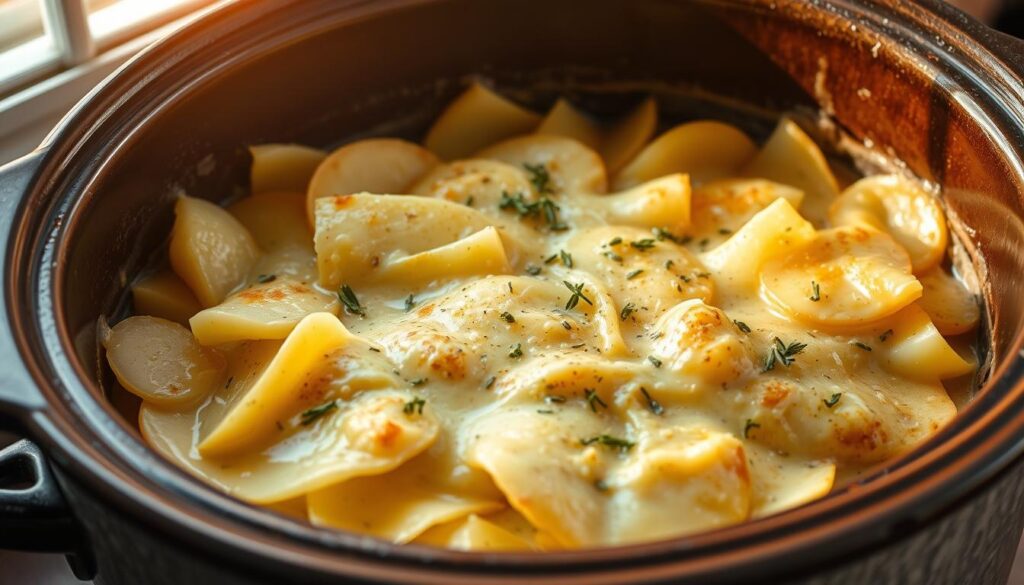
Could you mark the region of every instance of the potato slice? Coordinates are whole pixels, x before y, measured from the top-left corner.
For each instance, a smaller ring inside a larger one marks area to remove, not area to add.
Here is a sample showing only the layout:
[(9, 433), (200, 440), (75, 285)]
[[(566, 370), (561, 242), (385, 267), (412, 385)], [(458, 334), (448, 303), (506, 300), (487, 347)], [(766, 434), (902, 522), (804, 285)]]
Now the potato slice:
[(716, 280), (726, 294), (745, 295), (757, 293), (758, 275), (765, 261), (775, 256), (781, 255), (801, 246), (814, 237), (815, 229), (784, 199), (778, 199), (759, 212), (725, 242), (703, 256), (704, 263), (710, 268)]
[(805, 196), (801, 209), (803, 215), (818, 226), (824, 225), (829, 207), (839, 194), (839, 186), (818, 145), (792, 120), (784, 118), (779, 123), (771, 136), (742, 171), (742, 175), (749, 177), (767, 179), (803, 190)]
[(437, 157), (429, 151), (418, 145), (403, 140), (387, 138), (376, 138), (358, 141), (344, 146), (331, 153), (316, 170), (310, 182), (307, 192), (307, 211), (310, 225), (314, 225), (314, 215), (315, 201), (320, 198), (366, 192), (381, 194), (396, 193), (406, 193), (417, 180), (439, 164)]
[(252, 158), (250, 173), (251, 194), (257, 194), (271, 192), (306, 192), (310, 180), (316, 168), (326, 158), (327, 153), (318, 149), (294, 144), (263, 144), (249, 147)]
[(905, 251), (887, 234), (868, 227), (857, 226), (836, 228), (820, 231), (813, 240), (787, 254), (775, 257), (764, 265), (761, 276), (764, 298), (798, 319), (819, 326), (844, 328), (857, 327), (877, 321), (898, 312), (921, 296), (923, 286), (911, 273), (910, 261)]
[(452, 102), (435, 122), (427, 134), (424, 145), (442, 159), (448, 161), (464, 158), (485, 147), (512, 136), (529, 133), (540, 123), (540, 116), (507, 100), (479, 83), (474, 83)]
[(258, 284), (232, 296), (219, 305), (203, 310), (191, 318), (189, 322), (194, 335), (201, 345), (210, 346), (246, 340), (284, 339), (304, 317), (313, 313), (327, 312), (336, 316), (340, 309), (338, 297), (321, 293), (308, 285), (281, 276), (267, 283)]
[(675, 174), (650, 181), (623, 192), (598, 198), (590, 198), (581, 205), (586, 209), (598, 209), (604, 212), (605, 220), (608, 224), (634, 226), (644, 228), (662, 228), (668, 230), (674, 236), (681, 237), (685, 234), (690, 224), (691, 196), (689, 177), (683, 174)]
[(494, 551), (524, 551), (533, 550), (537, 548), (531, 541), (486, 518), (471, 514), (465, 518), (443, 525), (435, 527), (415, 540), (414, 543), (450, 549), (481, 552)]
[(647, 98), (633, 110), (615, 123), (605, 133), (599, 150), (609, 173), (614, 174), (635, 158), (653, 136), (656, 129), (658, 116), (657, 103), (653, 98)]
[[(485, 474), (477, 470), (466, 470), (461, 461), (445, 450), (436, 456), (436, 449), (420, 455), (387, 474), (357, 478), (308, 494), (309, 513), (312, 523), (370, 535), (401, 544), (409, 542), (431, 527), (460, 519), (472, 514), (494, 512), (504, 507), (503, 497)], [(459, 482), (455, 475), (475, 473), (481, 477), (484, 489), (465, 489), (466, 482)]]
[(607, 178), (604, 164), (599, 155), (579, 142), (559, 136), (539, 135), (530, 135), (503, 141), (477, 153), (475, 158), (492, 159), (519, 166), (527, 170), (538, 191), (581, 193), (605, 193), (607, 189)]
[(915, 274), (921, 274), (936, 266), (943, 259), (948, 243), (948, 233), (944, 213), (936, 198), (911, 181), (894, 175), (863, 178), (847, 188), (839, 198), (833, 202), (829, 210), (829, 219), (833, 225), (852, 225), (865, 224), (888, 233), (909, 252)]
[(217, 351), (200, 346), (189, 331), (177, 323), (154, 317), (137, 316), (127, 318), (113, 327), (103, 342), (111, 369), (124, 388), (148, 402), (163, 408), (181, 407), (199, 401), (222, 382), (226, 364), (224, 359)]
[(318, 367), (324, 360), (324, 356), (347, 345), (354, 343), (356, 339), (332, 313), (314, 313), (304, 318), (291, 332), (275, 356), (255, 382), (219, 423), (198, 445), (201, 455), (221, 457), (235, 454), (263, 443), (277, 432), (277, 422), (294, 416), (306, 383), (315, 377)]
[(246, 197), (230, 205), (227, 209), (249, 232), (263, 251), (271, 252), (293, 247), (312, 249), (313, 234), (307, 221), (305, 206), (306, 198), (304, 192), (265, 192)]
[(142, 279), (131, 286), (133, 301), (134, 313), (138, 315), (147, 315), (173, 321), (186, 326), (190, 318), (203, 308), (187, 285), (170, 270), (163, 270)]
[(781, 184), (759, 179), (728, 179), (709, 182), (693, 190), (692, 198), (690, 235), (695, 239), (708, 239), (711, 245), (743, 227), (754, 215), (779, 198), (786, 199), (794, 209), (799, 209), (804, 196), (800, 190)]
[(945, 336), (962, 334), (975, 329), (980, 319), (980, 308), (977, 297), (968, 291), (962, 283), (939, 266), (928, 271), (918, 277), (923, 287), (923, 292), (918, 304), (929, 316), (940, 333)]
[[(386, 276), (386, 270), (400, 270), (402, 259), (433, 249), (441, 247), (476, 233), (497, 222), (470, 208), (438, 199), (384, 195), (359, 194), (319, 200), (317, 212), (316, 248), (321, 285), (329, 289), (361, 279), (374, 279)], [(436, 271), (443, 266), (445, 258), (451, 259), (453, 254), (466, 259), (458, 246), (411, 262)], [(513, 264), (516, 259), (517, 242), (524, 240), (503, 229), (504, 249)], [(472, 243), (478, 252), (486, 249), (488, 231)], [(398, 269), (388, 268), (394, 263), (400, 264)], [(513, 224), (507, 227), (521, 227)]]
[(772, 450), (748, 441), (745, 447), (750, 463), (752, 486), (752, 517), (760, 518), (800, 506), (826, 496), (832, 489), (835, 483), (837, 466), (829, 460), (814, 460), (810, 461), (790, 456), (783, 456)]
[(754, 156), (756, 148), (753, 142), (741, 131), (733, 126), (715, 121), (697, 121), (679, 125), (660, 136), (648, 145), (626, 166), (614, 178), (614, 189), (621, 190), (673, 173), (688, 173), (693, 182), (698, 184), (712, 180), (737, 175), (742, 166)]
[(577, 141), (591, 149), (598, 150), (601, 145), (601, 128), (585, 114), (578, 111), (565, 98), (560, 98), (547, 114), (535, 131), (536, 134), (542, 134), (566, 137)]
[(256, 243), (244, 226), (227, 211), (208, 201), (183, 196), (178, 199), (175, 208), (176, 217), (169, 248), (170, 263), (176, 273), (190, 288), (203, 306), (208, 307), (218, 304), (235, 289), (244, 284), (259, 252)]
[(495, 227), (489, 226), (477, 232), (454, 242), (399, 259), (382, 266), (378, 274), (381, 281), (389, 281), (408, 285), (425, 284), (436, 281), (474, 275), (482, 276), (512, 273), (512, 267), (507, 256), (501, 236)]
[(503, 162), (481, 159), (467, 159), (439, 166), (418, 181), (411, 190), (411, 194), (433, 197), (480, 209), (497, 209), (501, 202), (503, 194), (522, 194), (526, 201), (536, 201), (536, 195), (524, 169)]
[(898, 313), (889, 321), (884, 324), (889, 326), (892, 332), (882, 344), (884, 348), (884, 364), (890, 371), (915, 380), (934, 381), (961, 376), (973, 372), (974, 366), (963, 359), (949, 344), (931, 321), (926, 312), (916, 304), (912, 304)]

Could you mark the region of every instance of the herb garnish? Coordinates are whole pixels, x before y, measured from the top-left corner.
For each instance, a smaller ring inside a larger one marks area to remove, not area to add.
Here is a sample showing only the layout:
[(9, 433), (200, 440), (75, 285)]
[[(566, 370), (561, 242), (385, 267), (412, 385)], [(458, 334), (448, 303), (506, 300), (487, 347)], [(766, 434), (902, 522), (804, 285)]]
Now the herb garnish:
[(621, 451), (627, 451), (633, 447), (634, 443), (625, 439), (612, 436), (606, 434), (602, 434), (593, 437), (581, 439), (580, 441), (582, 445), (587, 446), (596, 443), (611, 448), (615, 448)]
[(350, 313), (362, 316), (365, 316), (365, 309), (360, 304), (356, 295), (350, 286), (346, 284), (347, 285), (342, 285), (338, 292), (339, 299), (345, 307), (346, 311)]
[(563, 250), (560, 250), (559, 254), (563, 265), (569, 268), (573, 268), (573, 260), (571, 254)]
[(666, 269), (670, 269), (673, 267), (674, 263), (674, 261), (670, 259), (671, 260), (666, 260), (665, 264), (664, 265)]
[(418, 378), (410, 381), (411, 386), (421, 386), (427, 383), (428, 379), (424, 377), (425, 378)]
[(415, 306), (415, 299), (413, 294), (409, 294), (409, 295), (405, 300), (405, 311), (407, 312), (412, 310)]
[(549, 404), (558, 403), (565, 403), (567, 399), (563, 396), (555, 395), (548, 395), (544, 397), (544, 401)]
[(465, 205), (469, 207), (472, 207), (474, 203), (474, 196), (470, 195), (465, 201)]
[(257, 282), (262, 284), (272, 282), (278, 278), (273, 274), (261, 274), (257, 276)]
[(567, 321), (563, 320), (561, 323), (564, 329), (569, 330), (571, 330), (571, 324)]
[(859, 341), (855, 341), (851, 344), (863, 350), (868, 352), (872, 351), (872, 348), (866, 344)]
[(530, 216), (536, 214), (538, 205), (536, 202), (529, 202), (525, 200), (524, 196), (521, 192), (517, 192), (514, 196), (510, 195), (507, 191), (503, 191), (499, 204), (499, 208), (503, 210), (512, 209), (521, 216)]
[(879, 339), (881, 342), (885, 342), (894, 332), (892, 329), (888, 329), (880, 335)]
[(548, 265), (553, 263), (554, 262), (558, 259), (558, 254), (552, 254), (544, 260), (544, 264)]
[(621, 263), (623, 260), (623, 258), (615, 252), (609, 250), (602, 253), (603, 255), (612, 260)]
[(596, 413), (597, 411), (597, 405), (607, 409), (607, 404), (601, 399), (596, 390), (590, 389), (584, 389), (585, 399), (592, 411)]
[(516, 343), (511, 349), (509, 353), (508, 352), (508, 357), (515, 359), (519, 358), (524, 354), (521, 347), (521, 343)]
[(573, 293), (566, 304), (565, 309), (570, 310), (577, 306), (578, 303), (581, 299), (588, 304), (593, 305), (593, 303), (583, 292), (584, 283), (580, 283), (575, 285), (567, 281), (563, 281), (563, 284)]
[(610, 246), (615, 246), (622, 243), (622, 241), (623, 241), (621, 237), (616, 236), (605, 245)]
[(749, 438), (749, 434), (750, 430), (761, 427), (761, 425), (751, 419), (747, 419), (744, 426), (743, 434), (744, 438)]
[(652, 231), (658, 241), (668, 240), (676, 243), (680, 243), (680, 239), (673, 235), (670, 231), (663, 227), (656, 227), (652, 229)]
[(630, 242), (630, 246), (637, 250), (644, 251), (654, 247), (655, 245), (655, 239), (646, 238), (639, 240)]
[(500, 314), (500, 318), (507, 323), (514, 323), (515, 319), (513, 315), (506, 311)]
[(330, 401), (302, 412), (300, 416), (300, 421), (303, 426), (307, 426), (309, 425), (321, 417), (337, 409), (338, 407), (335, 400)]
[(403, 405), (403, 412), (407, 415), (417, 414), (422, 415), (426, 400), (420, 397), (417, 397)]
[(554, 414), (554, 411), (550, 409), (538, 409), (536, 412), (540, 414)]
[(664, 409), (660, 403), (651, 397), (646, 388), (641, 386), (640, 390), (642, 394), (646, 400), (649, 408), (655, 415), (660, 415), (664, 413)]
[(642, 269), (637, 269), (627, 273), (626, 278), (627, 280), (631, 280), (639, 275), (645, 271)]
[(486, 389), (490, 389), (494, 384), (496, 380), (496, 376), (492, 375), (485, 380), (484, 384), (484, 388)]
[(773, 369), (778, 361), (788, 367), (795, 361), (795, 356), (803, 351), (808, 345), (798, 342), (794, 342), (788, 345), (785, 344), (776, 336), (773, 341), (773, 345), (765, 359), (764, 364), (763, 371), (767, 372)]
[(734, 323), (741, 332), (747, 334), (751, 333), (751, 328), (744, 322), (738, 320), (734, 320)]
[(824, 404), (829, 408), (833, 407), (838, 403), (842, 396), (842, 393), (833, 393), (829, 399), (823, 399)]
[(627, 304), (621, 309), (620, 314), (620, 319), (625, 320), (635, 311), (636, 307), (633, 302), (627, 302)]
[(231, 377), (229, 377), (226, 382), (224, 388), (229, 388), (231, 385), (233, 381), (233, 376)]
[(553, 192), (550, 183), (551, 179), (550, 174), (547, 168), (544, 164), (536, 164), (524, 163), (523, 166), (530, 175), (530, 180), (539, 195)]
[(529, 275), (534, 276), (538, 275), (542, 272), (542, 268), (538, 266), (530, 264), (526, 266), (525, 270)]
[(649, 362), (653, 364), (655, 368), (660, 368), (662, 365), (662, 361), (659, 359), (653, 356), (648, 356), (647, 359)]
[(812, 280), (811, 282), (812, 292), (811, 296), (809, 298), (812, 302), (816, 302), (820, 301), (821, 297), (820, 292), (820, 287), (817, 282)]

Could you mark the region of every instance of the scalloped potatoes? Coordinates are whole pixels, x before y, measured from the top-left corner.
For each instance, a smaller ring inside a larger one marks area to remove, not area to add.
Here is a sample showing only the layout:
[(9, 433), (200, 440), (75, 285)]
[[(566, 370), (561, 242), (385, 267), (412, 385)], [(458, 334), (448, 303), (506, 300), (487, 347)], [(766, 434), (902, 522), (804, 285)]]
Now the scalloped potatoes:
[(977, 300), (942, 263), (949, 240), (943, 210), (936, 198), (905, 178), (871, 176), (841, 192), (822, 152), (796, 124), (785, 118), (761, 147), (739, 128), (714, 120), (691, 121), (657, 136), (657, 104), (650, 98), (607, 126), (562, 99), (543, 117), (475, 83), (440, 116), (422, 145), (382, 137), (350, 143), (331, 153), (290, 145), (253, 146), (252, 194), (225, 209), (185, 196), (179, 200), (169, 256), (171, 268), (133, 286), (138, 315), (116, 324), (103, 341), (119, 384), (143, 400), (138, 425), (153, 448), (220, 490), (324, 526), (385, 539), (477, 551), (540, 550), (617, 545), (685, 535), (776, 513), (826, 496), (841, 479), (914, 448), (957, 413), (941, 382), (974, 371), (944, 336), (970, 333), (982, 317)]

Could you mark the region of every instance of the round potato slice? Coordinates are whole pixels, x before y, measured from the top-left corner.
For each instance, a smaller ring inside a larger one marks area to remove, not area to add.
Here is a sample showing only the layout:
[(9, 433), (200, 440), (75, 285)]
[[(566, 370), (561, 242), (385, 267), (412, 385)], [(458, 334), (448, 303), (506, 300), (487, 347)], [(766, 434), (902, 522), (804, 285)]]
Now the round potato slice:
[(532, 201), (536, 199), (532, 186), (524, 169), (503, 162), (481, 159), (467, 159), (439, 166), (418, 181), (411, 189), (412, 194), (439, 198), (477, 208), (495, 208), (501, 203), (503, 194), (522, 194), (525, 200)]
[(478, 83), (474, 83), (450, 104), (432, 126), (424, 141), (425, 146), (444, 160), (464, 158), (489, 145), (513, 136), (528, 133), (539, 124), (540, 116), (508, 100)]
[(656, 129), (658, 115), (657, 102), (652, 98), (648, 98), (624, 117), (607, 129), (600, 149), (600, 153), (604, 160), (609, 173), (615, 173), (632, 160), (647, 144), (653, 136)]
[(103, 343), (111, 369), (123, 387), (149, 403), (165, 407), (183, 406), (199, 400), (220, 384), (224, 374), (226, 362), (216, 350), (202, 347), (187, 329), (179, 324), (155, 317), (135, 316), (122, 321), (112, 328)]
[(943, 211), (936, 198), (909, 180), (893, 175), (863, 178), (845, 190), (829, 209), (829, 219), (833, 225), (849, 225), (866, 224), (887, 232), (909, 252), (915, 274), (921, 274), (937, 265), (942, 259), (948, 243), (948, 232)]
[(743, 132), (731, 125), (715, 121), (706, 120), (682, 124), (663, 134), (648, 145), (627, 165), (615, 176), (614, 185), (615, 190), (622, 190), (656, 178), (675, 173), (687, 173), (695, 183), (737, 175), (741, 167), (754, 156), (757, 147)]
[(603, 193), (607, 192), (607, 178), (604, 164), (599, 155), (576, 140), (558, 136), (542, 135), (529, 135), (504, 141), (477, 153), (476, 157), (501, 161), (524, 168), (540, 195), (550, 192), (570, 192)]
[(250, 171), (250, 185), (252, 194), (283, 191), (305, 192), (316, 168), (328, 154), (320, 150), (306, 146), (291, 144), (264, 144), (251, 146), (249, 150), (252, 157), (252, 163)]
[(868, 227), (854, 226), (820, 231), (811, 241), (790, 253), (770, 259), (763, 267), (761, 273), (762, 293), (768, 301), (782, 308), (795, 318), (815, 325), (845, 328), (868, 324), (895, 313), (921, 296), (922, 284), (912, 275), (909, 258), (904, 250), (888, 235)]
[(935, 326), (942, 335), (956, 335), (968, 332), (976, 327), (980, 318), (980, 308), (976, 297), (965, 288), (963, 284), (939, 266), (918, 277), (923, 287), (923, 294), (918, 303), (931, 319)]
[(559, 99), (544, 118), (539, 127), (535, 130), (535, 134), (542, 134), (560, 136), (576, 140), (589, 148), (597, 150), (601, 146), (602, 137), (600, 127), (586, 115), (575, 108), (566, 99)]
[(331, 153), (319, 166), (310, 181), (307, 193), (307, 213), (310, 225), (314, 224), (314, 200), (323, 197), (367, 192), (379, 194), (401, 194), (406, 192), (415, 181), (437, 165), (439, 161), (433, 153), (413, 143), (397, 139), (366, 139), (344, 146)]

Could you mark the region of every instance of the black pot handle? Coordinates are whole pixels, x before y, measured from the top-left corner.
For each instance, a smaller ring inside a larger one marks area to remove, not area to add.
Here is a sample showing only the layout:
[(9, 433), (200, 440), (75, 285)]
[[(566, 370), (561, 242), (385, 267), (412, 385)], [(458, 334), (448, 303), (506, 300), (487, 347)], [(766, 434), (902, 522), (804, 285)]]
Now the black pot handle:
[(38, 446), (27, 440), (21, 440), (0, 451), (0, 548), (50, 552), (67, 552), (75, 549), (78, 543), (78, 530), (41, 451)]
[[(0, 429), (20, 434), (23, 428), (22, 422), (33, 412), (42, 410), (46, 403), (22, 361), (11, 331), (10, 318), (18, 309), (8, 303), (6, 287), (0, 287), (0, 301), (4, 310), (0, 315)], [(40, 165), (44, 152), (40, 150), (0, 167), (0, 242), (5, 243), (4, 252), (0, 257), (0, 275), (6, 274), (6, 268), (13, 249), (12, 229), (17, 212)]]

